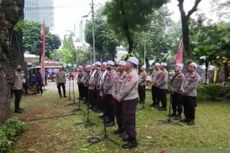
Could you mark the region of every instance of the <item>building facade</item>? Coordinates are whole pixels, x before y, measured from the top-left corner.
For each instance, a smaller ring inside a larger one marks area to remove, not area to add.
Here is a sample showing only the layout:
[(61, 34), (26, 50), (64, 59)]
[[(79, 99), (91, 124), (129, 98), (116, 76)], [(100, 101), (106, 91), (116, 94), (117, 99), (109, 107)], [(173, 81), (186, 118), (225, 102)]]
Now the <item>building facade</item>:
[(46, 25), (46, 26), (51, 27), (55, 26), (54, 25), (54, 11), (53, 0), (25, 0), (24, 13), (24, 19), (28, 21), (33, 21), (42, 23), (44, 21)]

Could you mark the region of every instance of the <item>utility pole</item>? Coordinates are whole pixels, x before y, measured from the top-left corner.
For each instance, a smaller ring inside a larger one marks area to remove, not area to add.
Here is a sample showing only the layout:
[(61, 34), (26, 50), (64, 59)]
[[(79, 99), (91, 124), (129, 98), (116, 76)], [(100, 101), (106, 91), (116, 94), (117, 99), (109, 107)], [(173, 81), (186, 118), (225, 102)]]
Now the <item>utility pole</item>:
[(95, 24), (94, 15), (95, 17), (94, 10), (94, 0), (92, 0), (91, 10), (92, 12), (92, 30), (93, 44), (93, 62), (96, 62), (96, 58), (95, 45)]

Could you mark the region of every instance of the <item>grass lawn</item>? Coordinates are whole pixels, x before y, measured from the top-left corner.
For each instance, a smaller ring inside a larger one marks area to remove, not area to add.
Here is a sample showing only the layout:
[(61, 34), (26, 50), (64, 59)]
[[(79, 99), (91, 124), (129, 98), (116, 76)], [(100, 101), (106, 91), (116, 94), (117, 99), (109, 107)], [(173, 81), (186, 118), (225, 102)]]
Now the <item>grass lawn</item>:
[[(198, 102), (196, 117), (196, 126), (188, 126), (184, 124), (181, 126), (170, 124), (159, 125), (159, 120), (167, 120), (167, 112), (160, 112), (149, 107), (151, 101), (150, 93), (147, 94), (147, 102), (145, 110), (140, 108), (143, 106), (138, 106), (136, 120), (137, 121), (138, 147), (128, 151), (121, 149), (121, 145), (123, 143), (118, 136), (113, 135), (112, 132), (116, 127), (108, 128), (109, 137), (120, 144), (120, 145), (116, 145), (106, 140), (96, 144), (91, 144), (86, 141), (87, 136), (101, 135), (103, 127), (102, 122), (97, 116), (100, 115), (90, 111), (90, 117), (92, 121), (96, 123), (96, 126), (86, 128), (84, 125), (74, 125), (84, 120), (84, 114), (80, 112), (70, 115), (75, 106), (67, 104), (73, 103), (67, 99), (59, 99), (56, 92), (49, 92), (42, 96), (25, 96), (22, 100), (22, 107), (25, 108), (25, 112), (21, 114), (15, 114), (15, 116), (26, 123), (25, 132), (17, 138), (17, 140), (10, 152), (11, 153), (121, 153), (123, 152), (156, 153), (162, 152), (169, 153), (230, 153), (230, 102), (225, 101), (211, 102)], [(85, 104), (82, 110), (86, 110)]]

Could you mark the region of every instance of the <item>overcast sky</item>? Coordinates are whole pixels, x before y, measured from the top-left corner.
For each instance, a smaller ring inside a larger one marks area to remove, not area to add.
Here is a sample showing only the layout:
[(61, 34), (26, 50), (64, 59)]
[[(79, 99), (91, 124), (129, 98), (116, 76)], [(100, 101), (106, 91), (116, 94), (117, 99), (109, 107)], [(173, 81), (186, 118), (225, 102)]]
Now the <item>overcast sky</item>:
[[(81, 25), (82, 16), (88, 14), (91, 10), (90, 6), (91, 0), (53, 0), (54, 2), (54, 33), (58, 34), (62, 37), (64, 35), (69, 33), (69, 30), (73, 31), (74, 29), (74, 23), (75, 25), (75, 29), (78, 36), (79, 37), (80, 37)], [(200, 13), (201, 12), (205, 13), (208, 18), (213, 18), (214, 16), (212, 13), (210, 0), (202, 0), (198, 8)], [(180, 21), (180, 15), (179, 10), (177, 4), (178, 4), (177, 0), (171, 0), (171, 2), (167, 5), (169, 9), (173, 14), (172, 15), (172, 19), (177, 22)], [(185, 9), (188, 10), (192, 7), (195, 0), (185, 0)], [(94, 0), (96, 7), (97, 8), (104, 4), (106, 0)]]

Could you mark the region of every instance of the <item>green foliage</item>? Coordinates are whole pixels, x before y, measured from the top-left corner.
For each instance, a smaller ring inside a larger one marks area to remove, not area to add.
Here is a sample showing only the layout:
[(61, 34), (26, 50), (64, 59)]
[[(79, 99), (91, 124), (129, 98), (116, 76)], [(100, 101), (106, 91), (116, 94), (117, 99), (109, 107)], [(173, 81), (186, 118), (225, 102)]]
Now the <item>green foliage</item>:
[(207, 56), (207, 60), (212, 63), (215, 64), (222, 64), (223, 60), (223, 58), (230, 59), (229, 46), (230, 48), (230, 25), (229, 23), (225, 23), (209, 24), (208, 26), (204, 26), (201, 21), (199, 22), (191, 21), (190, 28), (191, 26), (191, 31), (190, 35), (191, 35), (193, 41), (192, 44), (193, 48), (192, 57), (194, 59), (198, 59), (202, 56)]
[(226, 97), (228, 93), (229, 95), (230, 93), (230, 86), (225, 86), (218, 84), (210, 84), (206, 85), (200, 85), (198, 89), (198, 99), (212, 99), (210, 100), (222, 99)]
[(51, 57), (55, 59), (59, 60), (64, 64), (86, 64), (90, 59), (90, 53), (86, 50), (83, 48), (78, 47), (78, 48), (75, 47), (73, 38), (73, 34), (68, 35), (70, 36), (65, 36), (63, 41), (63, 45), (61, 49), (59, 50), (55, 50)]
[(11, 145), (15, 139), (16, 136), (22, 132), (24, 127), (24, 123), (14, 118), (10, 118), (12, 119), (8, 119), (0, 128), (0, 153), (4, 153), (8, 151)]
[(107, 16), (107, 20), (110, 26), (115, 32), (118, 36), (119, 40), (123, 40), (127, 42), (129, 46), (129, 52), (133, 52), (134, 34), (136, 32), (141, 32), (146, 30), (148, 26), (148, 25), (151, 21), (151, 12), (152, 14), (154, 8), (158, 8), (162, 6), (166, 1), (162, 0), (147, 0), (143, 1), (137, 0), (128, 0), (130, 1), (124, 0), (112, 0), (108, 2), (107, 2), (103, 13)]
[(136, 33), (136, 46), (137, 50), (141, 56), (142, 60), (143, 59), (143, 55), (144, 45), (146, 45), (146, 58), (150, 60), (161, 61), (168, 61), (171, 55), (174, 55), (180, 38), (180, 32), (179, 25), (175, 24), (169, 17), (170, 13), (168, 12), (167, 8), (162, 7), (161, 9), (154, 11), (151, 15), (151, 22), (146, 32), (138, 33)]
[[(39, 55), (39, 53), (41, 46), (41, 39), (40, 30), (41, 26), (40, 24), (36, 22), (26, 21), (19, 21), (15, 27), (14, 30), (21, 31), (23, 35), (23, 47), (24, 51), (27, 51), (31, 53), (32, 54)], [(50, 55), (52, 52), (54, 50), (59, 48), (61, 44), (60, 38), (58, 36), (51, 33), (49, 28), (47, 26), (45, 29), (46, 42), (45, 43), (46, 56), (50, 57)]]
[[(111, 30), (106, 21), (105, 18), (102, 17), (101, 10), (98, 10), (95, 20), (95, 48), (97, 53), (96, 56), (97, 59), (103, 59), (101, 60), (110, 59), (114, 59), (116, 54), (116, 48), (119, 44), (118, 43), (118, 39), (117, 39), (115, 34), (114, 31)], [(85, 30), (86, 42), (88, 42), (91, 46), (91, 47), (93, 46), (92, 31), (92, 20), (91, 20), (87, 22)]]

